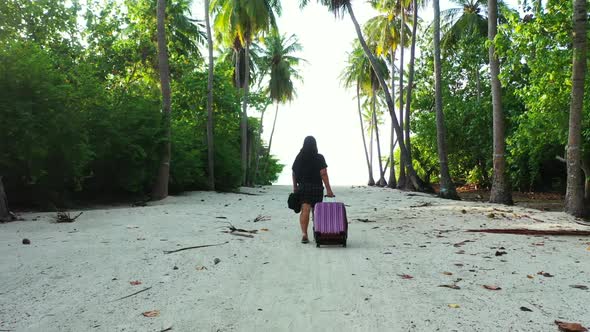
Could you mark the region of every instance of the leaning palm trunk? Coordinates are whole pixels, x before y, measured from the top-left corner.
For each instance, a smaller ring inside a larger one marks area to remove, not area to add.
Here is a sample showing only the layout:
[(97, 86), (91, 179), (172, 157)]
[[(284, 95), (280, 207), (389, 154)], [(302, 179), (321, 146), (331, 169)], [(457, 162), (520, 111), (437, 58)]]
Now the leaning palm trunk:
[(382, 162), (382, 158), (380, 146), (380, 141), (378, 127), (378, 123), (376, 113), (376, 91), (374, 88), (372, 98), (372, 113), (375, 131), (376, 141), (377, 145), (378, 159), (380, 173), (380, 177), (377, 183), (378, 186), (383, 187), (387, 185), (387, 183), (384, 177), (384, 172)]
[(208, 66), (207, 109), (207, 135), (208, 157), (208, 184), (209, 190), (214, 191), (215, 189), (214, 162), (214, 144), (213, 121), (213, 64), (213, 45), (210, 22), (209, 11), (209, 0), (205, 0), (205, 17), (207, 34), (208, 50), (209, 61)]
[[(375, 57), (370, 50), (362, 34), (360, 26), (357, 21), (352, 8), (350, 2), (346, 2), (346, 8), (351, 17), (361, 45), (370, 62), (372, 67), (375, 71), (381, 87), (383, 89), (389, 111), (392, 112), (394, 108), (394, 103), (389, 92), (387, 85), (381, 74), (377, 72), (378, 68)], [(411, 162), (405, 159), (405, 162), (407, 169), (410, 174), (410, 179), (417, 190), (423, 191), (427, 191), (427, 188), (420, 182)], [(403, 137), (403, 133), (395, 115), (392, 119), (393, 121), (394, 128), (398, 137)], [(401, 155), (407, 156), (407, 150), (405, 145), (402, 140), (399, 140), (400, 150)]]
[(363, 146), (367, 164), (369, 176), (368, 186), (374, 186), (375, 182), (373, 177), (373, 173), (370, 160), (369, 161), (369, 156), (368, 154), (364, 128), (362, 114), (361, 110), (360, 91), (360, 85), (358, 81), (357, 80), (357, 85), (356, 89), (358, 109), (360, 124), (361, 131), (363, 142)]
[(407, 88), (406, 107), (405, 116), (406, 114), (406, 120), (405, 143), (408, 150), (408, 157), (412, 162), (412, 155), (410, 137), (411, 128), (410, 123), (410, 116), (412, 93), (413, 89), (414, 75), (415, 53), (416, 44), (418, 12), (418, 4), (417, 0), (413, 0), (413, 22), (412, 33), (411, 48), (409, 70), (409, 75)]
[(434, 61), (435, 83), (435, 100), (436, 116), (437, 138), (437, 144), (440, 168), (440, 188), (439, 195), (441, 198), (454, 199), (459, 199), (449, 173), (445, 133), (444, 116), (442, 102), (442, 86), (440, 48), (440, 13), (439, 0), (433, 0), (434, 16)]
[(276, 102), (275, 116), (274, 117), (273, 124), (271, 132), (269, 139), (269, 144), (265, 159), (265, 163), (264, 172), (262, 173), (266, 174), (267, 169), (270, 162), (270, 154), (272, 143), (273, 138), (275, 130), (277, 117), (278, 115), (278, 110), (279, 104), (280, 103)]
[(584, 206), (584, 192), (581, 167), (581, 131), (582, 115), (584, 96), (584, 84), (587, 65), (587, 34), (586, 30), (587, 20), (587, 4), (586, 0), (574, 0), (574, 8), (573, 17), (574, 23), (573, 52), (573, 71), (572, 78), (573, 84), (571, 98), (567, 152), (567, 187), (565, 201), (565, 211), (570, 214), (579, 217), (585, 215)]
[(245, 42), (245, 68), (243, 82), (244, 80), (244, 91), (242, 107), (241, 118), (241, 157), (242, 179), (242, 185), (247, 184), (248, 180), (248, 141), (247, 143), (248, 135), (248, 123), (247, 108), (248, 104), (249, 82), (249, 42)]
[(497, 0), (488, 0), (488, 38), (490, 42), (489, 53), (489, 57), (491, 77), (493, 116), (493, 177), (490, 198), (490, 203), (513, 204), (511, 191), (509, 183), (506, 177), (505, 142), (505, 129), (504, 116), (502, 111), (501, 92), (501, 85), (499, 79), (499, 61), (495, 53), (494, 41), (497, 31)]
[[(393, 189), (397, 187), (397, 182), (395, 173), (394, 150), (395, 145), (394, 142), (395, 134), (395, 130), (393, 124), (393, 120), (395, 109), (394, 107), (393, 114), (390, 110), (391, 126), (390, 145), (389, 154), (390, 166), (391, 164), (389, 176), (388, 187)], [(392, 47), (390, 54), (391, 62), (391, 70), (392, 98), (396, 97), (395, 96), (395, 74), (394, 76), (395, 68), (395, 49)], [(401, 167), (399, 169), (403, 168), (403, 164), (400, 162)]]
[(165, 18), (166, 0), (158, 0), (157, 5), (157, 33), (158, 55), (158, 63), (162, 97), (164, 134), (165, 142), (161, 154), (161, 158), (158, 173), (152, 192), (152, 200), (159, 200), (168, 196), (168, 188), (171, 153), (171, 118), (171, 98), (170, 75), (167, 46), (166, 41)]

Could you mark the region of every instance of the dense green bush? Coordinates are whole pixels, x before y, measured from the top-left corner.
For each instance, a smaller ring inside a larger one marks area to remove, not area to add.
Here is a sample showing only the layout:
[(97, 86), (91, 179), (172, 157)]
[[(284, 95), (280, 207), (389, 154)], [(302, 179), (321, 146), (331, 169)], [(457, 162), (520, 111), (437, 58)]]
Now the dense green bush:
[[(16, 22), (44, 22), (44, 12), (56, 13), (47, 22), (52, 25), (41, 34), (29, 32), (30, 25), (17, 23), (0, 34), (0, 170), (11, 205), (36, 205), (50, 209), (71, 204), (78, 200), (114, 200), (149, 197), (159, 163), (164, 128), (161, 113), (161, 95), (155, 62), (154, 29), (142, 29), (143, 24), (155, 18), (138, 16), (152, 13), (135, 10), (132, 18), (127, 17), (111, 2), (103, 9), (86, 13), (87, 27), (83, 34), (74, 33), (77, 11), (67, 7), (64, 1), (32, 4), (19, 8), (20, 0), (11, 0), (0, 5), (0, 9), (26, 10)], [(191, 48), (180, 48), (182, 40), (174, 38), (170, 53), (173, 97), (171, 129), (172, 156), (170, 170), (170, 189), (172, 193), (188, 190), (207, 189), (206, 95), (207, 89), (207, 71), (199, 54), (190, 52)], [(233, 190), (241, 184), (239, 120), (241, 96), (233, 84), (231, 65), (218, 60), (215, 70), (214, 90), (215, 181), (217, 190)], [(281, 168), (272, 157), (271, 162), (261, 180), (267, 183), (276, 177)], [(121, 26), (129, 23), (132, 34), (122, 33)], [(130, 37), (143, 41), (136, 44)]]

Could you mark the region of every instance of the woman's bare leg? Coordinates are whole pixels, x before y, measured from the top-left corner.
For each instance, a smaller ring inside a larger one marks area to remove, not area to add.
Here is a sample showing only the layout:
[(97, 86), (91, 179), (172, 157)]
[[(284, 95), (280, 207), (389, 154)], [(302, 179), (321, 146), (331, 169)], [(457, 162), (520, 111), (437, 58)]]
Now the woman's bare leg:
[(300, 215), (300, 224), (302, 232), (303, 237), (308, 238), (308, 231), (307, 231), (309, 223), (310, 213), (311, 209), (311, 205), (307, 203), (303, 203)]

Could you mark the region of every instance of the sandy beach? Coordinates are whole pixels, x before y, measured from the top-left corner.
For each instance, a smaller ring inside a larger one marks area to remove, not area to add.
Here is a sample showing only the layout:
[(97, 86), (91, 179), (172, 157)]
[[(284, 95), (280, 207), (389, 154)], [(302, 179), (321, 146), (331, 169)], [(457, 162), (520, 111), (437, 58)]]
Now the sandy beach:
[[(555, 320), (575, 322), (590, 328), (590, 236), (535, 236), (465, 232), (479, 228), (590, 229), (574, 223), (574, 218), (560, 212), (546, 212), (516, 206), (512, 207), (473, 202), (442, 200), (427, 194), (368, 187), (334, 187), (337, 200), (346, 203), (349, 222), (348, 247), (316, 247), (314, 243), (301, 244), (297, 215), (286, 207), (289, 186), (240, 189), (249, 194), (193, 192), (150, 203), (144, 207), (117, 207), (86, 210), (74, 223), (54, 223), (54, 213), (23, 213), (23, 220), (0, 225), (0, 331), (401, 331), (558, 331)], [(237, 228), (257, 231), (251, 238), (227, 233), (230, 223)], [(210, 244), (220, 245), (167, 253), (180, 248)], [(31, 245), (21, 244), (24, 238), (30, 239)], [(149, 318), (142, 313), (157, 311)]]

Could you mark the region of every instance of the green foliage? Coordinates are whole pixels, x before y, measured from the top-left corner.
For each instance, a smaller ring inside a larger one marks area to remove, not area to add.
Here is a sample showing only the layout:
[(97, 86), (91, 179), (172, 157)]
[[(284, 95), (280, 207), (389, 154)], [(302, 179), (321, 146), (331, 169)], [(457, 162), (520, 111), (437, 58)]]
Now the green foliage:
[(0, 169), (6, 179), (8, 191), (15, 187), (21, 188), (20, 194), (24, 194), (33, 188), (43, 188), (47, 191), (61, 191), (67, 188), (74, 190), (79, 189), (88, 161), (93, 157), (88, 145), (88, 131), (84, 128), (85, 118), (88, 107), (100, 97), (85, 95), (82, 91), (97, 92), (92, 85), (92, 78), (87, 77), (82, 68), (76, 73), (67, 74), (55, 67), (56, 59), (33, 43), (15, 43), (6, 44), (0, 51), (0, 117)]
[[(163, 128), (161, 112), (161, 95), (157, 73), (154, 1), (129, 1), (123, 6), (116, 1), (93, 2), (83, 7), (76, 2), (8, 0), (0, 3), (0, 140), (0, 171), (12, 204), (39, 204), (51, 208), (79, 199), (119, 198), (123, 196), (146, 197), (157, 173)], [(167, 7), (169, 42), (173, 93), (170, 180), (171, 191), (207, 189), (206, 111), (207, 71), (196, 47), (203, 42), (200, 23), (188, 17), (189, 0), (175, 0)], [(241, 181), (239, 123), (240, 97), (233, 85), (231, 65), (219, 62), (215, 69), (214, 92), (216, 188), (232, 191)], [(272, 158), (264, 181), (275, 179), (281, 168)]]
[[(569, 113), (571, 93), (572, 57), (572, 1), (549, 0), (542, 8), (537, 1), (534, 9), (524, 5), (525, 14), (520, 14), (502, 5), (499, 32), (494, 43), (501, 62), (500, 78), (502, 82), (502, 107), (506, 117), (507, 164), (513, 187), (520, 190), (564, 190), (565, 164), (556, 161), (556, 156), (563, 156), (567, 142)], [(449, 160), (452, 175), (455, 181), (473, 183), (484, 186), (489, 184), (492, 171), (492, 134), (491, 103), (487, 62), (487, 42), (483, 34), (469, 33), (468, 29), (455, 29), (447, 38), (452, 56), (443, 61), (443, 96)], [(415, 135), (412, 142), (414, 154), (421, 164), (434, 165), (436, 153), (436, 132), (433, 108), (432, 56), (428, 43), (417, 62), (417, 87), (414, 91), (412, 129)], [(582, 126), (584, 158), (590, 159), (590, 95), (586, 93)], [(586, 74), (588, 84), (590, 84), (590, 74)]]
[[(523, 108), (523, 112), (509, 113), (514, 125), (513, 133), (507, 140), (510, 153), (508, 159), (513, 180), (519, 187), (528, 189), (542, 185), (543, 181), (555, 182), (541, 174), (548, 162), (554, 161), (556, 156), (563, 156), (567, 141), (572, 69), (572, 2), (549, 0), (544, 9), (527, 14), (524, 18), (515, 13), (507, 16), (507, 22), (499, 27), (499, 33), (496, 43), (498, 51), (503, 58), (503, 68), (501, 78), (503, 85), (514, 87), (514, 95)], [(590, 94), (586, 94), (584, 106), (584, 129), (587, 136), (590, 119)], [(583, 150), (590, 151), (590, 140), (585, 135)], [(590, 76), (587, 72), (587, 85), (590, 84)]]
[[(446, 131), (447, 149), (451, 176), (457, 182), (475, 181), (482, 185), (489, 185), (488, 169), (491, 165), (492, 149), (491, 144), (492, 140), (491, 121), (492, 113), (489, 80), (481, 68), (485, 65), (487, 54), (482, 36), (468, 35), (456, 41), (454, 55), (442, 63), (443, 80), (442, 89)], [(420, 165), (431, 174), (438, 175), (438, 155), (433, 92), (434, 88), (432, 51), (426, 50), (416, 63), (416, 87), (413, 92), (412, 131), (416, 134), (412, 141), (413, 157), (417, 159)]]

